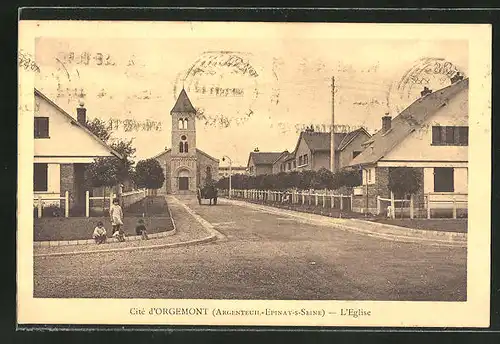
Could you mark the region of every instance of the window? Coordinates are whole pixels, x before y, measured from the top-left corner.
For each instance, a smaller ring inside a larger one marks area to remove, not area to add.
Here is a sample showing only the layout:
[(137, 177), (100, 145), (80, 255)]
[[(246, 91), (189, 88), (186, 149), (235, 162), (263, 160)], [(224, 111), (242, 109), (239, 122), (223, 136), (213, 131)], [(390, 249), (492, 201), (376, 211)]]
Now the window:
[(48, 164), (39, 163), (35, 163), (34, 166), (34, 191), (48, 191)]
[(188, 129), (188, 120), (189, 119), (185, 118), (183, 124), (183, 129)]
[(186, 135), (182, 135), (181, 138), (181, 140), (185, 141), (187, 139)]
[(182, 129), (183, 127), (183, 119), (181, 119), (183, 118), (179, 119), (178, 124), (178, 129)]
[(353, 151), (353, 159), (357, 157), (361, 152), (362, 151)]
[(307, 165), (308, 163), (308, 155), (307, 154), (303, 156), (305, 157), (303, 158), (304, 160), (304, 165)]
[(188, 127), (188, 119), (186, 118), (180, 118), (178, 122), (178, 129), (187, 129)]
[(48, 138), (49, 136), (49, 118), (47, 117), (35, 117), (34, 120), (34, 138)]
[(289, 171), (291, 168), (291, 162), (290, 163), (289, 161), (287, 166)]
[(293, 168), (296, 168), (296, 162), (294, 159), (293, 164)]
[(186, 142), (184, 142), (184, 153), (188, 153), (188, 143)]
[(444, 167), (446, 168), (434, 168), (434, 192), (454, 192), (454, 168)]
[(184, 144), (185, 143), (181, 142), (179, 144), (179, 153), (183, 153), (184, 151)]
[(300, 167), (303, 163), (303, 157), (301, 156), (299, 156), (299, 165)]
[(444, 145), (463, 146), (468, 145), (468, 126), (432, 126), (432, 145)]

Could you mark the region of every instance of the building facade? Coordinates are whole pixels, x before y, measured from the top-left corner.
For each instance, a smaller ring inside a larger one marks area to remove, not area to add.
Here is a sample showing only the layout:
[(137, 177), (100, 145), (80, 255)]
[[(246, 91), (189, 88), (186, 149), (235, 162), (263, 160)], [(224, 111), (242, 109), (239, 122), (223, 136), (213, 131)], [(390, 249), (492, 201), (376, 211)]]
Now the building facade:
[(171, 142), (172, 148), (167, 149), (154, 157), (160, 164), (163, 168), (165, 173), (165, 183), (163, 188), (159, 192), (177, 194), (188, 194), (195, 193), (198, 187), (203, 186), (208, 178), (217, 181), (219, 173), (219, 160), (209, 155), (197, 148), (196, 135), (196, 111), (188, 97), (185, 90), (183, 88), (174, 106), (171, 111), (172, 126), (171, 133)]
[(349, 165), (363, 170), (363, 185), (353, 207), (372, 213), (376, 212), (377, 196), (386, 198), (390, 196), (389, 184), (389, 176), (391, 169), (399, 167), (412, 167), (420, 179), (420, 188), (416, 194), (415, 204), (418, 209), (426, 208), (425, 197), (434, 197), (443, 201), (450, 201), (458, 195), (467, 195), (468, 189), (468, 79), (464, 79), (438, 91), (424, 95), (393, 119), (387, 115), (382, 118), (382, 129), (364, 144), (365, 148)]
[[(77, 110), (77, 115), (76, 119), (61, 108), (36, 88), (34, 92), (35, 100), (34, 123), (34, 174), (33, 183), (35, 197), (48, 198), (62, 196), (68, 191), (70, 198), (70, 209), (85, 206), (85, 192), (92, 189), (86, 174), (86, 167), (93, 162), (95, 158), (104, 157), (113, 157), (121, 158), (120, 154), (115, 151), (90, 131), (86, 126), (86, 110), (82, 104)], [(51, 204), (60, 205), (60, 201), (44, 201), (45, 205)]]
[(273, 165), (277, 159), (281, 157), (284, 152), (261, 152), (257, 150), (257, 149), (250, 153), (247, 164), (248, 174), (252, 176), (262, 175), (267, 174), (273, 174)]

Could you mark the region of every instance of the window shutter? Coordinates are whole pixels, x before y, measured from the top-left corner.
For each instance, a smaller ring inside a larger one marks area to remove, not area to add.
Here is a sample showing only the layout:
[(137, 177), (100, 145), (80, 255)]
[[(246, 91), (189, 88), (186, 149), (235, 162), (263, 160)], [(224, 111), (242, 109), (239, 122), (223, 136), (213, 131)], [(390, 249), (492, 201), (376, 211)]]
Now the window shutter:
[(446, 144), (453, 144), (454, 142), (454, 127), (450, 126), (447, 126), (446, 129)]
[(441, 142), (441, 127), (439, 126), (433, 126), (432, 129), (432, 144), (440, 144)]

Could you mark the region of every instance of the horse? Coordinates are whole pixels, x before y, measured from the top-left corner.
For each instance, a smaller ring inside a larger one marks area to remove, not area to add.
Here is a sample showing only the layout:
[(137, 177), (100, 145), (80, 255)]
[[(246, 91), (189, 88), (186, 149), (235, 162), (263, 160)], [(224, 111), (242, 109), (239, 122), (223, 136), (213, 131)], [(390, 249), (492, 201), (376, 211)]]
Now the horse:
[(209, 205), (212, 205), (212, 199), (214, 205), (217, 205), (218, 189), (214, 186), (206, 186), (203, 188), (198, 188), (197, 192), (197, 196), (199, 204), (199, 205), (203, 204), (201, 202), (202, 199), (209, 199), (210, 203)]

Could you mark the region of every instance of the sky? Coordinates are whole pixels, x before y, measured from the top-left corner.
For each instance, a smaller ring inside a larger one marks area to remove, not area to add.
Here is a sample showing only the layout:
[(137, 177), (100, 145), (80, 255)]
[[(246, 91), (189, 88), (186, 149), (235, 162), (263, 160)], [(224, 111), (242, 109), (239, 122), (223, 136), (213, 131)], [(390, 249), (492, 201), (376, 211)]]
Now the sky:
[(170, 146), (171, 111), (180, 90), (184, 87), (193, 104), (200, 112), (197, 122), (197, 147), (215, 158), (230, 156), (234, 165), (246, 165), (249, 152), (258, 147), (260, 151), (293, 151), (301, 128), (313, 124), (319, 129), (326, 128), (332, 121), (332, 77), (335, 78), (334, 112), (335, 124), (353, 127), (365, 126), (372, 134), (381, 127), (381, 117), (387, 113), (394, 116), (417, 99), (422, 88), (427, 85), (434, 90), (450, 85), (445, 72), (452, 73), (457, 70), (468, 75), (468, 45), (466, 40), (364, 39), (345, 39), (318, 37), (298, 38), (285, 30), (279, 35), (270, 35), (266, 38), (203, 38), (195, 33), (179, 38), (88, 38), (40, 37), (35, 40), (35, 60), (41, 71), (36, 75), (35, 86), (69, 113), (76, 117), (76, 109), (82, 98), (90, 119), (97, 117), (112, 124), (114, 138), (133, 138), (136, 149), (136, 161), (154, 156)]

